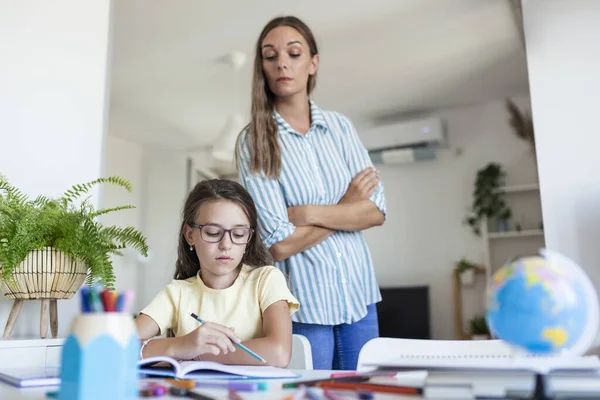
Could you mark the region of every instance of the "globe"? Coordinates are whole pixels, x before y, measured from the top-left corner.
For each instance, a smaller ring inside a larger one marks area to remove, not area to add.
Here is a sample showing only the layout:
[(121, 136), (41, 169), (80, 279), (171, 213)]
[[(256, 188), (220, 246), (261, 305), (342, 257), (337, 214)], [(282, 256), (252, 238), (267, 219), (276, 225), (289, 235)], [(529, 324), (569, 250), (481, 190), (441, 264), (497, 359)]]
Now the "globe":
[(541, 248), (539, 256), (522, 257), (512, 260), (495, 272), (488, 287), (486, 320), (493, 336), (503, 340), (520, 351), (542, 355), (558, 354), (583, 355), (589, 348), (595, 339), (598, 329), (598, 298), (593, 285), (583, 270), (574, 262), (562, 254)]

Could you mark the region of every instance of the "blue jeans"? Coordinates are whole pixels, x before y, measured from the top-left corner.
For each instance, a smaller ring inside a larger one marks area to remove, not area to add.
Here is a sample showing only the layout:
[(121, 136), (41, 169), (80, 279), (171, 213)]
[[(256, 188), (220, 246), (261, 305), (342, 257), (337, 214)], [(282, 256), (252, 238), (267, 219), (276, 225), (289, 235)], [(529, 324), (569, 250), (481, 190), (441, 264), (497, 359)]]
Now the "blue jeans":
[(364, 318), (354, 323), (349, 324), (331, 325), (322, 325), (301, 323), (293, 322), (293, 333), (305, 336), (311, 344), (314, 369), (337, 370), (356, 370), (359, 352), (365, 343), (379, 335), (376, 305), (372, 304), (367, 307), (368, 313)]

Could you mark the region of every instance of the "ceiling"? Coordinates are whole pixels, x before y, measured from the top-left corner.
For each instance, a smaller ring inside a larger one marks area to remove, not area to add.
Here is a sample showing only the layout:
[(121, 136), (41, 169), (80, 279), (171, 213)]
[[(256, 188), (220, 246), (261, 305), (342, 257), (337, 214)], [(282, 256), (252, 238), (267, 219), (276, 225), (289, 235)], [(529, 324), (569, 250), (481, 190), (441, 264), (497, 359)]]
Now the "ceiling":
[[(381, 119), (503, 98), (529, 92), (525, 54), (509, 1), (497, 0), (375, 0), (369, 3), (363, 0), (262, 0), (244, 1), (170, 0), (127, 0), (114, 2), (114, 18), (111, 73), (110, 134), (140, 143), (153, 144), (184, 150), (196, 146), (209, 146), (215, 141), (229, 114), (236, 112), (248, 115), (254, 42), (266, 22), (274, 16), (285, 14), (298, 16), (312, 28), (318, 41), (321, 59), (317, 88), (313, 97), (321, 107), (345, 113), (359, 126)], [(245, 67), (236, 72), (218, 60), (232, 50), (244, 51), (249, 57)]]

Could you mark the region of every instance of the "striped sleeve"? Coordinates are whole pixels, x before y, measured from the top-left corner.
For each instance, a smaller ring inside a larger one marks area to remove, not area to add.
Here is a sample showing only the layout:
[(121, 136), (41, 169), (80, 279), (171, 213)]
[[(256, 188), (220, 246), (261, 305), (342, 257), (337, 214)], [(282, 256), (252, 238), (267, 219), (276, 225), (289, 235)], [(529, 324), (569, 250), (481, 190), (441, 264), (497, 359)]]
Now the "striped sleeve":
[(278, 180), (266, 177), (262, 171), (260, 174), (255, 174), (250, 171), (250, 151), (246, 132), (242, 133), (238, 149), (239, 150), (238, 167), (240, 182), (248, 191), (254, 200), (257, 208), (259, 218), (259, 230), (266, 247), (269, 248), (276, 243), (284, 240), (293, 234), (296, 227), (289, 221), (287, 212), (286, 203)]
[[(345, 158), (353, 178), (361, 171), (369, 167), (373, 167), (373, 164), (364, 145), (360, 139), (352, 122), (346, 117), (340, 114), (338, 114), (344, 126), (343, 132), (344, 138), (343, 142), (345, 149)], [(377, 188), (370, 198), (386, 218), (387, 210), (383, 183), (380, 181)]]

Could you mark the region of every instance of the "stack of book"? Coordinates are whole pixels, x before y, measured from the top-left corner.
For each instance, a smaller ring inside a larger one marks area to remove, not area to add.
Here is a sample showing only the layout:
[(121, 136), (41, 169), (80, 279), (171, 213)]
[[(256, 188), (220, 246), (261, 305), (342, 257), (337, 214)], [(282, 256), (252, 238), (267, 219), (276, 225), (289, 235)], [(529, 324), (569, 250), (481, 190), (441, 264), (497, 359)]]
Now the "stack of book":
[(403, 384), (403, 374), (408, 371), (423, 371), (424, 375), (421, 383), (424, 397), (429, 398), (470, 398), (483, 397), (487, 398), (526, 397), (535, 397), (589, 396), (600, 398), (600, 361), (597, 356), (573, 357), (494, 356), (462, 357), (417, 357), (411, 356), (368, 365), (376, 369), (370, 374), (396, 373), (397, 384)]

